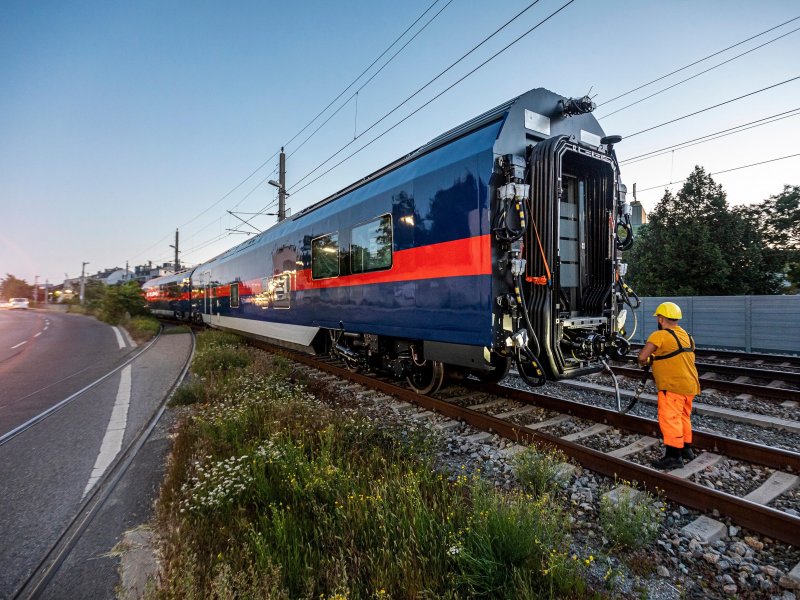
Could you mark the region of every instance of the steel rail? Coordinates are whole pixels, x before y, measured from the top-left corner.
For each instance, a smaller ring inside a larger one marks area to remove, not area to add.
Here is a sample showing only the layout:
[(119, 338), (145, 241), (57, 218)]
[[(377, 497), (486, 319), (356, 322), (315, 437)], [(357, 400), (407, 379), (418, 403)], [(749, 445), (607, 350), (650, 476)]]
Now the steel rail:
[[(800, 518), (786, 513), (643, 466), (607, 455), (601, 452), (540, 432), (533, 431), (506, 421), (438, 399), (421, 395), (392, 383), (353, 372), (311, 356), (260, 342), (254, 342), (256, 346), (284, 355), (296, 361), (350, 380), (466, 423), (476, 428), (496, 433), (508, 439), (541, 445), (559, 450), (588, 469), (616, 479), (624, 479), (654, 491), (661, 491), (673, 501), (703, 512), (714, 510), (729, 517), (739, 525), (794, 546), (800, 545)], [(468, 387), (492, 393), (502, 387), (503, 394), (514, 399), (524, 397), (522, 391), (489, 384), (475, 384), (469, 383)], [(555, 403), (564, 402), (554, 398), (543, 397)]]
[(695, 362), (698, 372), (713, 372), (721, 374), (750, 377), (752, 378), (772, 380), (781, 380), (790, 383), (800, 383), (800, 372), (794, 371), (783, 371), (771, 369), (763, 369), (741, 366), (722, 364)]
[[(783, 388), (767, 385), (761, 385), (720, 380), (716, 379), (704, 378), (701, 375), (701, 385), (708, 388), (737, 393), (744, 393), (761, 397), (767, 400), (775, 401), (790, 400), (796, 400), (800, 399), (800, 390)], [(626, 367), (614, 367), (615, 373), (636, 379), (640, 378), (642, 374), (641, 369)]]
[[(185, 365), (159, 406), (149, 420), (139, 431), (124, 450), (120, 452), (86, 498), (59, 536), (22, 585), (11, 597), (15, 599), (20, 598), (39, 598), (92, 521), (108, 499), (159, 421), (165, 410), (168, 401), (185, 377), (191, 364), (196, 348), (195, 335), (192, 331), (192, 347)], [(163, 327), (157, 336), (148, 344), (147, 349), (153, 346), (162, 336)], [(134, 358), (141, 356), (141, 351)]]
[[(159, 334), (145, 346), (126, 358), (122, 363), (66, 398), (51, 406), (20, 425), (0, 436), (0, 447), (30, 428), (56, 413), (78, 398), (133, 362), (140, 356), (149, 350), (158, 339), (161, 334), (159, 330)], [(52, 386), (48, 386), (33, 393), (37, 393)], [(56, 383), (59, 383), (69, 378), (67, 377)], [(32, 394), (22, 398), (27, 398)], [(78, 373), (69, 376), (72, 377)]]
[[(754, 362), (758, 361), (782, 363), (780, 362), (786, 362), (795, 367), (800, 367), (800, 357), (796, 354), (790, 354), (750, 353), (742, 351), (726, 350), (717, 350), (709, 348), (698, 347), (695, 352), (696, 356), (710, 358), (714, 357), (734, 359), (740, 360), (746, 362)], [(642, 348), (642, 344), (632, 344), (632, 348), (637, 351)]]

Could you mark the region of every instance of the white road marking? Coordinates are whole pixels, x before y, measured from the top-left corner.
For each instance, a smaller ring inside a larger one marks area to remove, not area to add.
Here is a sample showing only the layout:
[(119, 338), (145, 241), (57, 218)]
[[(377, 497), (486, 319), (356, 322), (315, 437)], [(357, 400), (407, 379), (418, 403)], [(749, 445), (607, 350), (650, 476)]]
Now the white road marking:
[(122, 332), (128, 345), (132, 348), (133, 348), (137, 347), (137, 343), (133, 340), (129, 332), (125, 328), (121, 328), (121, 332)]
[(43, 331), (46, 331), (47, 330), (49, 326), (46, 325), (43, 329)]
[(125, 348), (125, 343), (123, 339), (122, 335), (118, 327), (114, 326), (112, 327), (115, 333), (120, 350), (121, 349)]
[(39, 337), (42, 333), (43, 332), (39, 332), (35, 334), (34, 333), (34, 337)]
[(131, 366), (129, 365), (122, 370), (120, 382), (115, 404), (102, 442), (101, 447), (89, 480), (84, 490), (83, 497), (87, 495), (107, 469), (120, 451), (127, 423), (127, 418), (131, 395)]
[(16, 345), (11, 347), (11, 349), (15, 349), (27, 343), (27, 341), (24, 341)]

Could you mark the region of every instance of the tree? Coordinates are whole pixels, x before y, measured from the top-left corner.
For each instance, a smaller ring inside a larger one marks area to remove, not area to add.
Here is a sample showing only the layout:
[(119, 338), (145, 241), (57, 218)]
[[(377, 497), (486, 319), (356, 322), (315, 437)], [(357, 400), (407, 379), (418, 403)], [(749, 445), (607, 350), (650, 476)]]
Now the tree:
[(130, 316), (138, 316), (147, 314), (148, 310), (139, 285), (136, 281), (130, 281), (121, 284), (107, 287), (100, 302), (97, 315), (100, 320), (113, 324), (120, 323), (126, 318), (126, 314)]
[(785, 276), (791, 283), (795, 291), (800, 287), (800, 186), (785, 185), (781, 193), (759, 203), (742, 208), (742, 213), (760, 232), (765, 244), (764, 253), (766, 261), (766, 267), (779, 277)]
[(25, 280), (19, 279), (12, 275), (7, 273), (6, 278), (0, 281), (0, 297), (7, 299), (21, 297), (32, 299), (34, 286), (27, 283)]
[(777, 278), (767, 267), (762, 233), (753, 221), (740, 211), (729, 209), (725, 192), (702, 167), (697, 165), (677, 194), (667, 191), (651, 213), (649, 223), (642, 227), (629, 257), (631, 266), (630, 283), (639, 294), (654, 296), (764, 294), (775, 293), (778, 288)]

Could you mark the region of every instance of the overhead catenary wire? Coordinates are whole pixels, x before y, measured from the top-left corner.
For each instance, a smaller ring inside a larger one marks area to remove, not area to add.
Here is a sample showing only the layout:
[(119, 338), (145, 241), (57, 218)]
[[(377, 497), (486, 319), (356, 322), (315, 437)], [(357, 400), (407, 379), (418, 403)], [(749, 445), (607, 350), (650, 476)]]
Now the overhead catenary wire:
[(626, 139), (651, 131), (664, 126), (713, 109), (754, 95), (780, 86), (791, 82), (800, 79), (800, 76), (796, 76), (786, 80), (722, 102), (667, 121), (647, 128), (634, 133), (623, 136)]
[[(321, 163), (297, 181), (290, 189), (296, 193), (322, 177), (391, 131), (406, 120), (437, 99), (498, 56), (517, 43), (560, 12), (576, 0), (570, 0), (490, 57), (432, 98), (366, 144), (337, 163), (332, 167), (298, 189), (296, 187), (327, 163), (352, 144), (355, 140), (350, 141)], [(539, 1), (536, 0), (507, 22), (435, 77), (371, 125), (360, 134), (359, 138), (376, 126), (465, 58)]]
[(800, 15), (782, 23), (718, 51), (708, 55), (691, 63), (656, 78), (646, 83), (640, 85), (602, 103), (598, 104), (598, 108), (628, 95), (673, 75), (725, 52), (777, 29), (797, 20), (800, 19)]
[(728, 59), (680, 81), (659, 90), (645, 97), (604, 115), (598, 117), (598, 119), (606, 118), (639, 104), (662, 93), (703, 75), (715, 69), (738, 59), (744, 56), (773, 43), (800, 30), (800, 26), (790, 31), (746, 51)]
[(309, 127), (352, 87), (393, 47), (397, 44), (397, 42), (405, 36), (440, 0), (434, 0), (423, 13), (422, 13), (375, 59), (341, 92), (321, 111), (287, 142), (283, 146), (287, 147)]
[[(779, 161), (800, 156), (800, 153), (793, 154), (766, 160), (719, 171), (708, 173), (709, 176), (713, 176), (756, 166)], [(682, 180), (666, 183), (637, 190), (637, 194), (659, 188), (663, 188), (669, 185), (684, 183), (686, 179)]]
[[(388, 52), (441, 0), (434, 0), (395, 40), (338, 95), (319, 113), (292, 137), (284, 146), (287, 146), (298, 137), (354, 85)], [(265, 160), (255, 169), (226, 193), (188, 221), (180, 225), (179, 228), (186, 227), (207, 213), (229, 197), (279, 154), (279, 152), (275, 152)], [(161, 244), (172, 236), (171, 232), (148, 247), (130, 258), (134, 259), (142, 255)], [(231, 208), (234, 208), (255, 191), (255, 187), (241, 200)], [(257, 188), (268, 180), (270, 176), (266, 176), (256, 187)], [(454, 0), (449, 0), (448, 5)]]
[[(287, 158), (292, 156), (298, 151), (323, 127), (346, 106), (355, 98), (356, 104), (356, 116), (357, 114), (357, 108), (358, 94), (401, 52), (420, 34), (426, 29), (428, 25), (432, 22), (454, 1), (450, 0), (401, 47), (374, 73), (341, 105), (290, 153)], [(354, 128), (354, 140), (358, 137)]]
[(747, 130), (766, 125), (792, 117), (800, 116), (800, 107), (774, 114), (769, 116), (715, 132), (676, 144), (671, 145), (625, 159), (619, 161), (620, 164), (632, 164), (660, 156), (675, 150), (679, 150), (739, 133)]

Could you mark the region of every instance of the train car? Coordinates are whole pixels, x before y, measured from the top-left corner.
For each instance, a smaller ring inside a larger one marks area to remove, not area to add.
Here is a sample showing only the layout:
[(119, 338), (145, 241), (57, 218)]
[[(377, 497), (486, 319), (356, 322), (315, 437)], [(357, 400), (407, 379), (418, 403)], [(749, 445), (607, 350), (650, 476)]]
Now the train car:
[(419, 392), (432, 393), (440, 387), (447, 371), (470, 372), (486, 380), (500, 381), (514, 361), (521, 375), (533, 384), (599, 370), (608, 356), (619, 357), (627, 353), (620, 288), (624, 271), (618, 251), (632, 242), (625, 193), (612, 147), (621, 138), (606, 136), (591, 112), (594, 106), (588, 97), (573, 100), (541, 88), (528, 92), (453, 129), (407, 155), (196, 268), (191, 275), (191, 310), (209, 325), (313, 352), (332, 352), (353, 369), (384, 369), (404, 378)]
[(191, 270), (187, 269), (173, 274), (163, 276), (147, 281), (142, 287), (142, 292), (152, 314), (159, 316), (187, 320), (191, 316), (190, 293)]

